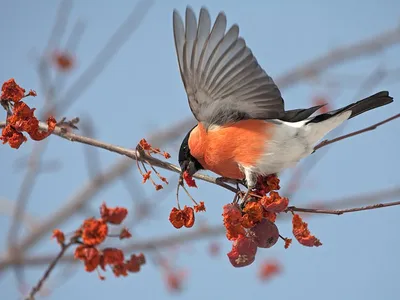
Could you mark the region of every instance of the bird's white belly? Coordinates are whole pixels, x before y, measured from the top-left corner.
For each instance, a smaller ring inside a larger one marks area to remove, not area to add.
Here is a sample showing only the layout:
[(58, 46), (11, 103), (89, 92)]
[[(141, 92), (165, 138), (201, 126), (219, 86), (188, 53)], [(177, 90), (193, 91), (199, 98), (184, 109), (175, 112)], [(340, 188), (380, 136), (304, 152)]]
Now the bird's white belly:
[(267, 143), (265, 149), (265, 154), (260, 158), (255, 166), (248, 167), (244, 166), (247, 172), (266, 175), (278, 173), (287, 168), (294, 167), (299, 161), (312, 153), (314, 149), (315, 144), (319, 141), (329, 132), (341, 124), (350, 117), (351, 112), (347, 111), (322, 122), (316, 123), (311, 123), (307, 124), (308, 120), (296, 122), (285, 122), (278, 120), (270, 120), (275, 124), (271, 138)]
[(257, 173), (266, 175), (271, 174), (278, 173), (284, 170), (284, 169), (294, 167), (299, 161), (312, 153), (313, 149), (306, 137), (304, 133), (304, 128), (294, 128), (283, 124), (276, 126), (271, 138), (267, 144), (265, 153), (259, 160), (256, 166), (252, 171)]

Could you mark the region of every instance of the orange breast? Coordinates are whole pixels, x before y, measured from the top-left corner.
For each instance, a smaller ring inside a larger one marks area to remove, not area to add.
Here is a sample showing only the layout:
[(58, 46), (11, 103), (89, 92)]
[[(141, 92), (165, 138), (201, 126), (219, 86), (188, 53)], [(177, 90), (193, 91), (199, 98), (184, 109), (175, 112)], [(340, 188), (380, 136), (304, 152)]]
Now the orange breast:
[(238, 164), (245, 166), (254, 166), (259, 158), (265, 151), (266, 142), (270, 137), (272, 124), (259, 120), (245, 120), (236, 123), (219, 127), (211, 127), (207, 132), (201, 123), (191, 132), (188, 143), (191, 154), (201, 163), (204, 168), (214, 172), (222, 176), (234, 179), (243, 179), (244, 176), (240, 169)]

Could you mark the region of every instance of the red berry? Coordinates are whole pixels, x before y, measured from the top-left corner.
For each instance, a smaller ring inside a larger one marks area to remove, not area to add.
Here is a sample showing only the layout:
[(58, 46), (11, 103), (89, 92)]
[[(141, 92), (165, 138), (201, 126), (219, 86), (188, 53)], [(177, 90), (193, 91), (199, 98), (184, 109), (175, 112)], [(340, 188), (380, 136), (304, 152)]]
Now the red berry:
[(250, 255), (255, 256), (257, 251), (257, 245), (255, 241), (252, 238), (241, 235), (233, 242), (233, 247), (237, 247), (236, 248), (240, 254)]
[(254, 262), (257, 250), (257, 246), (254, 240), (251, 238), (240, 235), (238, 239), (234, 241), (232, 245), (232, 249), (227, 255), (231, 263), (235, 267), (243, 267), (249, 265)]
[(235, 253), (233, 249), (232, 251), (227, 254), (230, 261), (233, 266), (237, 268), (247, 266), (251, 264), (255, 261), (255, 256), (251, 256), (239, 255), (236, 250), (236, 252)]
[(277, 226), (273, 223), (266, 219), (261, 219), (263, 220), (254, 226), (255, 227), (250, 228), (248, 232), (249, 236), (253, 238), (257, 246), (261, 248), (268, 248), (272, 247), (276, 243), (279, 238), (279, 232)]

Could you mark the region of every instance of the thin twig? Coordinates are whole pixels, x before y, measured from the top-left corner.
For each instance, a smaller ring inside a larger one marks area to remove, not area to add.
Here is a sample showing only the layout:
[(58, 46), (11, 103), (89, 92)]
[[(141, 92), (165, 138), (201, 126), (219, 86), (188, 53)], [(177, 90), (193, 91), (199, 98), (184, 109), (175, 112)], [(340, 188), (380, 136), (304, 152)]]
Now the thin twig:
[(384, 190), (379, 190), (375, 192), (368, 192), (360, 194), (342, 197), (340, 199), (323, 201), (318, 203), (321, 203), (325, 209), (336, 210), (340, 209), (344, 207), (359, 206), (364, 206), (368, 204), (371, 204), (384, 201), (386, 199), (392, 199), (400, 197), (400, 186), (395, 186), (397, 187), (388, 188)]
[[(347, 88), (352, 89), (359, 85), (359, 83), (364, 81), (364, 76), (360, 74), (356, 75), (357, 74), (351, 74), (332, 72), (334, 73), (326, 73), (321, 77), (316, 78), (313, 82), (314, 83), (324, 87), (324, 86), (329, 87), (331, 86), (338, 87), (345, 89)], [(400, 67), (388, 68), (381, 66), (379, 68), (379, 73), (375, 76), (385, 77), (381, 79), (387, 83), (394, 82), (398, 82), (400, 77)]]
[[(132, 159), (141, 161), (176, 173), (180, 173), (180, 168), (175, 165), (158, 159), (148, 155), (135, 149), (130, 149), (107, 143), (91, 138), (79, 135), (71, 132), (67, 132), (63, 129), (59, 127), (56, 127), (53, 134), (61, 137), (72, 142), (78, 142), (100, 148), (122, 155), (126, 156)], [(326, 140), (315, 146), (314, 151), (328, 145), (353, 136), (372, 130), (399, 117), (400, 117), (400, 113), (385, 120), (357, 131), (344, 135), (331, 140)], [(213, 177), (201, 174), (197, 174), (192, 177), (211, 183), (218, 185), (235, 193), (238, 193), (237, 189)], [(47, 130), (47, 125), (41, 121), (40, 126), (41, 130)], [(0, 128), (5, 126), (5, 122), (0, 122)]]
[(47, 45), (46, 50), (48, 50), (54, 47), (58, 47), (67, 27), (68, 23), (68, 19), (70, 15), (72, 8), (72, 1), (70, 0), (62, 0), (58, 8), (54, 24), (51, 32), (49, 38)]
[[(84, 184), (81, 189), (74, 193), (72, 197), (66, 200), (64, 205), (47, 219), (43, 220), (43, 222), (29, 234), (15, 247), (14, 251), (8, 251), (8, 254), (17, 257), (26, 251), (46, 234), (64, 222), (76, 212), (83, 208), (89, 200), (93, 198), (101, 189), (110, 184), (115, 180), (126, 174), (131, 168), (134, 160), (123, 158), (113, 165), (104, 173), (100, 173), (88, 182)], [(183, 120), (170, 127), (165, 130), (160, 131), (152, 135), (149, 140), (152, 144), (158, 147), (161, 147), (169, 142), (174, 140), (181, 135), (181, 130), (189, 130), (193, 125), (193, 120)], [(4, 126), (3, 122), (0, 122), (0, 128)], [(55, 129), (60, 131), (60, 128)]]
[[(42, 90), (44, 95), (44, 104), (43, 108), (45, 109), (54, 101), (54, 87), (51, 81), (51, 73), (48, 66), (47, 57), (49, 49), (57, 45), (62, 37), (66, 29), (72, 6), (72, 1), (68, 0), (62, 0), (58, 9), (57, 14), (44, 54), (40, 58), (37, 69)], [(22, 183), (19, 189), (19, 194), (16, 200), (16, 207), (8, 234), (8, 241), (9, 251), (15, 248), (14, 245), (16, 240), (18, 240), (18, 235), (20, 227), (18, 220), (23, 215), (31, 193), (35, 185), (40, 168), (42, 155), (48, 143), (46, 140), (43, 143), (36, 145), (30, 155), (28, 169), (22, 181)], [(16, 269), (16, 276), (18, 281), (21, 282), (21, 278), (23, 275), (22, 269)]]
[[(287, 187), (287, 191), (282, 191), (282, 195), (283, 194), (293, 200), (293, 197), (297, 190), (296, 187), (300, 187), (300, 180), (304, 181), (305, 179), (310, 173), (313, 168), (315, 168), (325, 155), (329, 152), (329, 147), (323, 152), (319, 153), (319, 155), (310, 157), (309, 159), (305, 161), (297, 167), (297, 173), (296, 171), (292, 174), (291, 178)], [(382, 67), (378, 66), (366, 77), (360, 85), (356, 92), (355, 96), (353, 97), (354, 101), (361, 99), (363, 95), (372, 89), (381, 82), (384, 76), (382, 73)], [(333, 131), (332, 134), (338, 135), (342, 135), (345, 128), (349, 123), (346, 123), (341, 126)], [(298, 175), (300, 171), (302, 173), (301, 180)]]
[(59, 253), (49, 265), (42, 277), (37, 284), (31, 290), (28, 297), (25, 298), (25, 300), (33, 300), (35, 299), (35, 295), (42, 287), (44, 283), (48, 278), (51, 273), (68, 248), (76, 242), (72, 239), (70, 242), (66, 244), (61, 246), (61, 250)]
[(45, 108), (49, 105), (54, 102), (54, 92), (55, 87), (52, 81), (51, 70), (49, 66), (48, 59), (48, 55), (52, 48), (56, 48), (58, 47), (68, 25), (68, 21), (72, 8), (72, 0), (62, 0), (58, 8), (54, 24), (51, 32), (45, 49), (44, 50), (44, 54), (40, 57), (37, 69), (43, 94), (44, 94)]
[(28, 169), (25, 174), (22, 181), (16, 201), (16, 205), (11, 223), (8, 234), (8, 241), (9, 247), (14, 248), (19, 236), (20, 222), (21, 216), (23, 215), (31, 193), (35, 185), (37, 177), (37, 172), (40, 167), (41, 161), (41, 155), (48, 144), (46, 140), (44, 143), (36, 144), (31, 153), (29, 158)]
[[(314, 209), (317, 207), (322, 210), (335, 211), (344, 209), (344, 207), (351, 209), (351, 207), (356, 207), (360, 206), (373, 205), (379, 202), (385, 201), (387, 199), (394, 199), (400, 197), (400, 185), (392, 188), (388, 188), (384, 190), (380, 190), (373, 192), (369, 192), (353, 195), (341, 197), (340, 199), (326, 199), (318, 201), (313, 201), (306, 205), (305, 209)], [(288, 215), (284, 215), (284, 214), (279, 217), (280, 220), (284, 220), (291, 217)], [(318, 214), (313, 215), (318, 217)]]
[[(72, 142), (77, 142), (99, 148), (122, 155), (130, 158), (136, 160), (140, 161), (177, 173), (181, 171), (179, 167), (175, 165), (158, 159), (148, 155), (146, 153), (138, 151), (135, 149), (130, 149), (115, 145), (107, 143), (91, 138), (79, 135), (71, 132), (67, 132), (62, 128), (56, 127), (53, 134), (63, 138)], [(235, 188), (213, 177), (201, 174), (196, 174), (194, 177), (201, 180), (216, 184), (229, 190), (233, 192), (237, 192), (236, 188)], [(39, 127), (43, 130), (47, 130), (47, 125), (41, 121)], [(5, 122), (0, 122), (0, 128), (5, 127)]]
[[(16, 203), (7, 199), (3, 198), (0, 197), (0, 215), (5, 215), (12, 216), (15, 210)], [(26, 212), (21, 215), (19, 220), (17, 220), (27, 228), (25, 229), (31, 230), (36, 227), (39, 223), (39, 220), (35, 218)]]
[(293, 206), (288, 207), (286, 210), (288, 212), (302, 212), (307, 213), (324, 214), (328, 214), (341, 215), (345, 213), (349, 213), (354, 212), (369, 210), (380, 208), (395, 206), (400, 205), (400, 201), (395, 201), (397, 202), (393, 202), (377, 204), (361, 207), (345, 209), (335, 210), (320, 209), (304, 208), (300, 208)]
[[(154, 251), (154, 249), (167, 248), (182, 243), (182, 242), (195, 241), (213, 236), (221, 235), (225, 233), (225, 229), (223, 225), (216, 225), (214, 226), (204, 227), (191, 230), (189, 229), (184, 231), (180, 230), (179, 233), (175, 233), (170, 235), (159, 237), (155, 237), (140, 241), (137, 241), (129, 245), (123, 246), (121, 248), (125, 253), (149, 251)], [(31, 257), (22, 257), (18, 259), (13, 257), (6, 261), (0, 261), (0, 271), (3, 267), (7, 267), (11, 265), (31, 265), (29, 266), (48, 264), (52, 259), (55, 256), (51, 254), (43, 254)], [(66, 255), (58, 262), (63, 263), (77, 263), (78, 261), (74, 259), (73, 255)]]
[[(170, 163), (163, 161), (142, 153), (140, 155), (139, 151), (125, 148), (118, 146), (106, 143), (90, 138), (78, 135), (70, 132), (66, 132), (64, 128), (56, 127), (53, 133), (54, 134), (70, 141), (74, 141), (100, 148), (126, 156), (133, 159), (147, 162), (155, 166), (178, 173), (180, 173), (180, 168)], [(332, 140), (322, 142), (316, 146), (314, 151), (332, 143), (351, 137), (376, 128), (399, 117), (400, 114), (399, 114), (368, 127), (340, 137)], [(196, 174), (194, 177), (201, 180), (218, 185), (235, 193), (237, 193), (237, 189), (221, 181), (216, 178), (201, 174)], [(40, 126), (43, 130), (47, 130), (47, 125), (41, 122)], [(5, 122), (0, 122), (0, 128), (5, 126)]]
[[(72, 31), (69, 36), (67, 40), (63, 51), (69, 54), (70, 55), (76, 55), (77, 49), (82, 39), (83, 34), (85, 29), (85, 25), (82, 21), (78, 20), (74, 25)], [(63, 71), (58, 70), (54, 77), (54, 81), (53, 88), (59, 93), (63, 90), (65, 83), (67, 77)]]
[(374, 54), (400, 42), (400, 27), (396, 25), (396, 27), (385, 32), (382, 32), (377, 35), (356, 43), (336, 48), (325, 54), (304, 64), (304, 65), (293, 69), (285, 75), (277, 78), (276, 82), (281, 89), (288, 86), (293, 86), (293, 85), (311, 77), (314, 77), (323, 71), (328, 69), (332, 66), (345, 62), (356, 57), (359, 58), (363, 56)]
[[(122, 247), (121, 249), (125, 252), (151, 251), (154, 249), (166, 248), (180, 243), (195, 240), (197, 241), (202, 238), (221, 235), (225, 233), (225, 228), (221, 225), (216, 225), (187, 231), (181, 231), (176, 234), (172, 234), (168, 236), (160, 237), (154, 237), (146, 240), (138, 241), (137, 240), (128, 245)], [(367, 193), (363, 195), (356, 195), (334, 200), (322, 201), (327, 206), (332, 206), (336, 203), (344, 204), (353, 203), (371, 202), (374, 198), (375, 201), (383, 201), (390, 198), (396, 198), (400, 197), (400, 187), (397, 187), (373, 193)], [(38, 265), (48, 264), (52, 259), (55, 256), (51, 254), (42, 254), (42, 255), (27, 257), (18, 257), (11, 255), (5, 256), (1, 262), (0, 260), (0, 271), (10, 266), (21, 265), (37, 266)], [(59, 261), (63, 263), (68, 263), (77, 262), (72, 255), (66, 255)], [(282, 214), (282, 220), (286, 219), (285, 214)], [(330, 210), (326, 209), (326, 211), (342, 211), (340, 210)], [(399, 202), (392, 202), (395, 206)], [(355, 208), (345, 209), (347, 211)], [(298, 211), (303, 208), (296, 208)], [(304, 208), (307, 210), (311, 208)]]
[(400, 117), (400, 113), (393, 116), (375, 124), (367, 127), (363, 129), (335, 138), (330, 140), (325, 140), (320, 143), (316, 146), (314, 147), (314, 151), (315, 151), (323, 147), (336, 142), (358, 135), (365, 132), (373, 130), (380, 126)]
[(123, 44), (127, 42), (130, 35), (132, 35), (140, 26), (154, 2), (154, 0), (145, 1), (143, 0), (138, 2), (134, 8), (126, 19), (109, 39), (106, 44), (95, 57), (92, 62), (87, 68), (71, 86), (59, 102), (55, 105), (58, 111), (66, 111), (94, 81), (106, 67), (117, 52), (122, 48)]

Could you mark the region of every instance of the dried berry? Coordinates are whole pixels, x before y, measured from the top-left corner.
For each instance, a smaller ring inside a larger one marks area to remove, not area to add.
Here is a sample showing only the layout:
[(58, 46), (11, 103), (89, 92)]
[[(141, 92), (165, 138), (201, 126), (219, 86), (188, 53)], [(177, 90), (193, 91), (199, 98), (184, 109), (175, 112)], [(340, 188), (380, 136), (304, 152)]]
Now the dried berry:
[(248, 232), (249, 236), (253, 238), (258, 247), (263, 248), (269, 248), (273, 246), (278, 241), (279, 237), (279, 231), (276, 225), (268, 220), (266, 219), (261, 219), (263, 220), (254, 226), (255, 227), (250, 228)]

